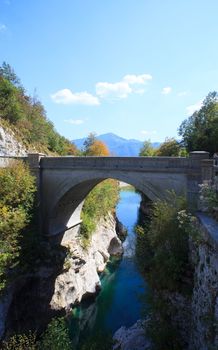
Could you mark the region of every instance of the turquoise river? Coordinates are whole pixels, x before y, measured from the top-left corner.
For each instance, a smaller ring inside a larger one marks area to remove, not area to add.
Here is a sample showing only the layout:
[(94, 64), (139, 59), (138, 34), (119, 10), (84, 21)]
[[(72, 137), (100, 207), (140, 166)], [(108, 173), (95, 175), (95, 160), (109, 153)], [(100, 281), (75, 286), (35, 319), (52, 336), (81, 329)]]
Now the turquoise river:
[(81, 340), (99, 333), (100, 329), (101, 334), (113, 333), (122, 326), (132, 326), (138, 319), (142, 317), (142, 313), (146, 308), (144, 297), (147, 290), (147, 286), (137, 267), (135, 259), (135, 236), (134, 227), (137, 222), (139, 206), (141, 198), (139, 194), (133, 191), (127, 191), (124, 187), (120, 193), (120, 198), (116, 210), (116, 214), (118, 218), (127, 229), (128, 233), (126, 240), (123, 244), (124, 248), (124, 252), (122, 259), (112, 258), (107, 265), (106, 269), (101, 276), (101, 280), (102, 288), (96, 299), (82, 302), (80, 306), (73, 309), (73, 313), (71, 331), (76, 344)]

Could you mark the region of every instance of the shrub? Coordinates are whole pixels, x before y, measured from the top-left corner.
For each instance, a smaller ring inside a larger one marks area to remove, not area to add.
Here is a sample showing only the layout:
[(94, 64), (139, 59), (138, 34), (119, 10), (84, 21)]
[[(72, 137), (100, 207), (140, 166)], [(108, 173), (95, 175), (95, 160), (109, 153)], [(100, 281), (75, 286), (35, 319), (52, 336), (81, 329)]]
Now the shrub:
[(22, 334), (12, 336), (8, 341), (4, 341), (3, 344), (2, 349), (5, 350), (37, 350), (38, 348), (38, 346), (36, 340), (36, 334), (34, 333), (29, 332), (29, 334)]
[(53, 318), (42, 337), (39, 348), (41, 350), (73, 350), (73, 346), (71, 340), (70, 341), (69, 331), (66, 322), (66, 321), (63, 317), (61, 318)]
[(202, 210), (207, 212), (212, 213), (214, 207), (218, 207), (218, 194), (216, 190), (216, 185), (211, 182), (206, 182), (198, 186), (200, 186), (200, 202)]
[(109, 212), (113, 212), (118, 201), (119, 191), (118, 184), (116, 180), (109, 179), (102, 182), (93, 189), (86, 198), (81, 215), (82, 221), (80, 233), (81, 233), (82, 241), (84, 247), (88, 246), (91, 236), (95, 229), (97, 224), (101, 218), (105, 217)]
[(0, 171), (0, 254), (0, 291), (4, 289), (10, 272), (19, 264), (20, 260), (21, 242), (24, 228), (26, 227), (30, 220), (30, 216), (33, 205), (35, 188), (35, 184), (33, 176), (30, 173), (27, 167), (21, 162), (14, 162), (7, 168), (1, 168)]
[(171, 193), (168, 200), (159, 201), (153, 205), (152, 216), (151, 214), (150, 224), (145, 227), (138, 227), (136, 231), (137, 233), (137, 242), (136, 251), (139, 263), (142, 269), (146, 270), (152, 287), (159, 289), (177, 290), (183, 287), (184, 276), (189, 268), (189, 261), (188, 256), (189, 250), (188, 243), (189, 229), (179, 221), (178, 213), (186, 209), (186, 204), (184, 198), (178, 197), (173, 193)]

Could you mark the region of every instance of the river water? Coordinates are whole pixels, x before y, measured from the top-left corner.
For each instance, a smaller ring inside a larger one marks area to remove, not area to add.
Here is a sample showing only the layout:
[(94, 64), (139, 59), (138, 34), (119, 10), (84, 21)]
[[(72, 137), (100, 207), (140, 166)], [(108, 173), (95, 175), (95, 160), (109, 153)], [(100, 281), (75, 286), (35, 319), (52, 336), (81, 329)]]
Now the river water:
[(135, 259), (135, 238), (134, 226), (137, 222), (138, 212), (141, 198), (139, 194), (133, 191), (129, 191), (124, 188), (120, 193), (120, 198), (116, 210), (116, 214), (118, 218), (127, 229), (128, 233), (127, 237), (124, 243), (124, 253), (122, 259), (112, 258), (107, 265), (106, 269), (101, 276), (102, 289), (96, 299), (92, 301), (83, 301), (80, 306), (73, 309), (72, 326), (72, 334), (76, 343), (80, 340), (98, 333), (100, 329), (102, 333), (113, 333), (122, 326), (132, 326), (138, 319), (142, 317), (142, 310), (147, 309), (143, 299), (147, 290), (147, 286), (137, 267)]

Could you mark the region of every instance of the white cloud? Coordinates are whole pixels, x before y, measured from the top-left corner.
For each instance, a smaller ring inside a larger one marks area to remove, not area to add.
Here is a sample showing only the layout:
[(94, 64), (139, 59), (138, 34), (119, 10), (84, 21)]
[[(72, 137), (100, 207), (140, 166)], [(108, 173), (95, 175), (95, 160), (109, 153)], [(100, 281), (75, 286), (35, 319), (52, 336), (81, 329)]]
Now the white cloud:
[(167, 95), (171, 93), (172, 92), (172, 88), (170, 87), (165, 87), (163, 88), (161, 93), (165, 95)]
[(144, 136), (155, 135), (157, 134), (157, 131), (155, 130), (149, 131), (145, 130), (141, 130), (141, 134), (146, 135)]
[(67, 89), (62, 89), (64, 90), (60, 90), (55, 93), (51, 95), (52, 100), (56, 103), (61, 104), (73, 104), (92, 105), (99, 105), (100, 103), (98, 98), (87, 92), (85, 92), (73, 93), (71, 90)]
[(123, 81), (129, 84), (129, 85), (134, 84), (142, 84), (144, 85), (147, 81), (152, 80), (152, 76), (149, 74), (143, 74), (141, 75), (128, 75), (124, 76)]
[(1, 24), (0, 22), (0, 33), (6, 31), (7, 29), (6, 25), (5, 24)]
[(187, 114), (189, 116), (190, 116), (196, 111), (200, 110), (200, 107), (201, 109), (203, 103), (203, 99), (199, 101), (193, 105), (191, 105), (186, 108)]
[(181, 97), (188, 95), (188, 91), (182, 91), (177, 94), (180, 98)]
[(124, 82), (120, 81), (122, 82), (112, 83), (104, 82), (100, 82), (96, 84), (96, 94), (101, 98), (117, 99), (121, 99), (125, 98), (132, 92), (132, 88), (130, 87), (128, 83)]
[(80, 125), (84, 123), (84, 120), (80, 119), (68, 119), (64, 120), (64, 122), (75, 125)]
[(95, 86), (96, 90), (97, 97), (87, 92), (73, 92), (67, 88), (60, 90), (50, 96), (55, 103), (62, 104), (72, 104), (95, 105), (100, 105), (100, 99), (117, 100), (126, 98), (133, 93), (141, 95), (145, 93), (144, 85), (153, 78), (150, 74), (133, 75), (129, 74), (123, 77), (122, 80), (114, 83), (106, 82), (97, 82)]
[(140, 88), (141, 86), (146, 84), (146, 82), (152, 79), (152, 76), (148, 74), (136, 75), (132, 75), (128, 74), (123, 77), (121, 81), (113, 83), (107, 82), (98, 82), (96, 85), (96, 93), (100, 98), (105, 99), (109, 99), (114, 100), (119, 99), (123, 99), (127, 98), (129, 94), (134, 93), (138, 94), (142, 94), (146, 91), (144, 89)]

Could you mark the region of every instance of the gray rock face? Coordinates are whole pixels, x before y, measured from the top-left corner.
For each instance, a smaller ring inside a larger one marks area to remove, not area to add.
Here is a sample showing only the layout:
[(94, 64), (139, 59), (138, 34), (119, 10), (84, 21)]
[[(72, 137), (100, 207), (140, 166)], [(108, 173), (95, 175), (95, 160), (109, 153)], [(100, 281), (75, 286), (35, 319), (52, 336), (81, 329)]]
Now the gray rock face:
[(15, 136), (13, 132), (10, 130), (6, 129), (1, 126), (0, 127), (0, 156), (22, 156), (26, 155), (26, 150), (24, 146), (19, 142), (17, 141)]
[(114, 344), (113, 350), (147, 350), (151, 349), (151, 345), (150, 341), (146, 338), (146, 325), (147, 321), (145, 320), (138, 320), (134, 325), (129, 328), (123, 327), (119, 328), (115, 333), (113, 337), (115, 341), (115, 346)]
[[(199, 350), (218, 349), (218, 256), (217, 247), (215, 240), (211, 240), (210, 231), (210, 226), (204, 225), (204, 221), (201, 227), (201, 231), (204, 238), (198, 246), (197, 249), (197, 262), (195, 272), (195, 281), (192, 299), (192, 306), (191, 304), (192, 314), (191, 337), (189, 346), (189, 350)], [(211, 223), (211, 230), (213, 229), (213, 225)]]
[(63, 237), (61, 244), (67, 248), (69, 253), (67, 259), (65, 259), (64, 268), (65, 271), (56, 278), (54, 293), (50, 304), (52, 308), (57, 310), (62, 309), (69, 310), (73, 304), (78, 304), (86, 295), (94, 295), (100, 289), (101, 283), (98, 273), (103, 271), (110, 256), (111, 255), (121, 255), (123, 251), (122, 244), (117, 236), (115, 228), (116, 222), (114, 218), (110, 213), (107, 218), (100, 220), (96, 230), (92, 237), (88, 250), (82, 249), (78, 229), (74, 229), (67, 231)]

